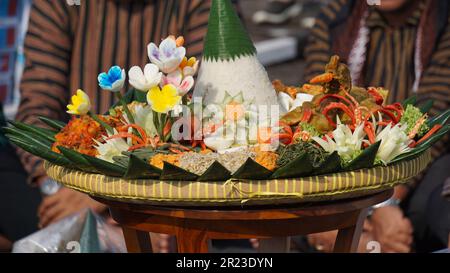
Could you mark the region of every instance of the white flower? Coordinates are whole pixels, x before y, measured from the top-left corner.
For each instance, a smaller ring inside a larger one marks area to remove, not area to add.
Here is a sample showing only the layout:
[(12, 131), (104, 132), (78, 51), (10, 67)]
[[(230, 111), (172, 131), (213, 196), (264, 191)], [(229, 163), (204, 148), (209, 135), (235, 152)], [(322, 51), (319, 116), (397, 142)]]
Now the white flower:
[(132, 67), (129, 71), (129, 82), (132, 86), (138, 90), (143, 91), (147, 91), (156, 86), (160, 83), (162, 78), (162, 74), (157, 66), (153, 64), (147, 64), (142, 72), (141, 68), (137, 66)]
[(104, 143), (103, 143), (96, 141), (97, 146), (96, 147), (96, 148), (99, 153), (99, 155), (97, 155), (97, 158), (113, 163), (114, 162), (113, 158), (116, 156), (121, 156), (123, 152), (127, 151), (130, 147), (124, 139), (120, 138), (111, 139), (107, 140), (108, 138), (109, 137), (113, 135), (118, 134), (117, 130), (114, 129), (114, 133), (112, 134), (108, 133), (108, 137), (104, 137), (105, 141)]
[(162, 72), (167, 74), (172, 72), (176, 70), (179, 66), (183, 60), (186, 54), (186, 49), (183, 47), (177, 47), (175, 40), (171, 38), (167, 38), (162, 41), (159, 47), (154, 44), (155, 43), (150, 43), (147, 48), (148, 50), (148, 55), (150, 60), (153, 64), (157, 65)]
[(411, 150), (412, 149), (408, 147), (411, 143), (413, 141), (409, 139), (407, 133), (406, 135), (407, 125), (400, 124), (392, 125), (393, 124), (387, 125), (376, 137), (376, 142), (381, 141), (380, 147), (378, 151), (377, 156), (384, 164), (388, 164), (390, 162), (398, 156)]
[[(157, 131), (153, 121), (153, 112), (151, 106), (143, 104), (144, 103), (134, 103), (130, 105), (129, 104), (130, 111), (134, 118), (136, 126), (137, 125), (144, 129), (147, 135), (150, 136), (155, 136), (157, 133)], [(123, 113), (124, 118), (126, 124), (131, 124), (128, 117), (126, 113)], [(130, 130), (131, 132), (131, 127)]]
[(213, 133), (206, 136), (205, 135), (204, 141), (205, 145), (210, 148), (216, 151), (222, 151), (227, 149), (231, 147), (235, 142), (235, 135), (236, 127), (232, 125), (234, 124), (229, 124), (219, 128)]
[(359, 153), (361, 151), (363, 142), (366, 135), (364, 131), (364, 123), (358, 126), (353, 133), (350, 128), (346, 125), (341, 123), (338, 117), (337, 120), (337, 128), (332, 132), (333, 139), (326, 135), (326, 141), (319, 137), (313, 137), (312, 139), (318, 143), (324, 150), (330, 153), (337, 151), (340, 156), (345, 159), (352, 159), (354, 155)]
[(162, 77), (161, 87), (162, 87), (168, 84), (171, 84), (176, 87), (180, 96), (183, 96), (191, 90), (194, 85), (194, 80), (192, 76), (188, 76), (183, 78), (183, 75), (180, 69), (178, 69), (173, 72), (167, 75)]
[(304, 102), (310, 102), (313, 100), (314, 96), (307, 94), (302, 93), (298, 93), (295, 100), (288, 94), (284, 92), (279, 92), (278, 95), (278, 99), (279, 103), (281, 106), (284, 113), (292, 111), (297, 108), (303, 105)]

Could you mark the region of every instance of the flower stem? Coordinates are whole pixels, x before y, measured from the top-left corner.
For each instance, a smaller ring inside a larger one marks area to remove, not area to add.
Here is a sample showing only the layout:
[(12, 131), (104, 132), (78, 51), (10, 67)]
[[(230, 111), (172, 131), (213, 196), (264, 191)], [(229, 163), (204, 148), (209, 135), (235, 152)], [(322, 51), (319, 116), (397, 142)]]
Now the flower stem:
[(133, 124), (135, 123), (134, 118), (131, 112), (128, 107), (127, 103), (123, 100), (123, 97), (121, 93), (119, 92), (115, 92), (117, 98), (121, 104), (127, 116), (130, 123)]
[[(131, 124), (135, 124), (135, 122), (134, 117), (129, 109), (127, 104), (124, 100), (122, 94), (119, 92), (115, 92), (117, 98), (121, 104), (123, 109), (125, 112), (128, 118), (128, 120), (130, 123)], [(144, 136), (141, 136), (139, 132), (135, 129), (133, 129), (132, 132), (136, 135), (142, 138)]]
[(88, 112), (88, 115), (97, 122), (103, 127), (104, 127), (107, 132), (111, 134), (115, 133), (114, 132), (113, 128), (102, 120), (96, 115), (91, 112)]

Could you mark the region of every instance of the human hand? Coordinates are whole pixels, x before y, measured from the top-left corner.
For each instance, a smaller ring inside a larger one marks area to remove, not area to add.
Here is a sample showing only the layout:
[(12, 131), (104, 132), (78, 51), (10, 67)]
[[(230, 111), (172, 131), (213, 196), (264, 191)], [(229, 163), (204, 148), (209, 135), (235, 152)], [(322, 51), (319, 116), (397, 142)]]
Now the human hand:
[(337, 230), (333, 230), (335, 231), (330, 231), (321, 233), (311, 234), (307, 236), (308, 242), (311, 246), (315, 247), (318, 251), (329, 253), (333, 252), (334, 247), (336, 239), (338, 232)]
[(90, 208), (94, 211), (99, 213), (103, 211), (108, 207), (92, 199), (86, 194), (81, 193), (67, 188), (61, 188), (58, 192), (53, 195), (48, 196), (44, 198), (38, 209), (39, 224), (39, 228), (43, 228), (57, 221), (81, 210), (86, 208)]
[(409, 253), (411, 250), (411, 245), (413, 241), (413, 228), (409, 219), (405, 218), (401, 209), (396, 206), (388, 206), (376, 209), (372, 215), (371, 220), (373, 231), (374, 239), (380, 243), (382, 252), (399, 253)]

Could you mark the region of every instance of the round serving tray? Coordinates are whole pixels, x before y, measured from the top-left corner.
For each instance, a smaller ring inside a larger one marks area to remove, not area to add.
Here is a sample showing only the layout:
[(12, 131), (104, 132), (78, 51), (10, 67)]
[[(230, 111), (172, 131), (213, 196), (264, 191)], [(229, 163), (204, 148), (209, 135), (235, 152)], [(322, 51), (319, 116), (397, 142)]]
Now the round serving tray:
[(426, 168), (431, 160), (431, 153), (427, 151), (416, 158), (385, 167), (378, 167), (348, 172), (344, 172), (325, 175), (291, 179), (253, 180), (231, 180), (219, 182), (179, 181), (166, 181), (146, 179), (132, 180), (87, 173), (54, 165), (48, 162), (45, 163), (47, 174), (52, 178), (70, 188), (92, 195), (108, 199), (155, 205), (174, 206), (228, 206), (251, 205), (267, 205), (309, 202), (328, 201), (362, 196), (375, 193), (405, 182), (414, 177)]

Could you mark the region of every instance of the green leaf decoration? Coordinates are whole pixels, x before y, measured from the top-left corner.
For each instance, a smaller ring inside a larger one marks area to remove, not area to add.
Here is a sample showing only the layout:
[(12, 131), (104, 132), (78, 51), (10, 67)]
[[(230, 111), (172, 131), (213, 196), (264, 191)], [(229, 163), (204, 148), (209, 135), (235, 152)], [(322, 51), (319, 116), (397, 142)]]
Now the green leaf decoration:
[(100, 242), (97, 229), (97, 220), (90, 208), (86, 213), (86, 217), (84, 223), (82, 232), (80, 238), (80, 253), (102, 253), (101, 249)]
[(221, 164), (217, 161), (216, 161), (199, 177), (198, 181), (203, 181), (201, 182), (210, 181), (225, 181), (231, 178), (231, 172), (227, 169)]
[(409, 152), (401, 155), (394, 159), (390, 164), (392, 164), (405, 160), (410, 160), (416, 158), (428, 149), (434, 144), (447, 134), (450, 132), (450, 125), (446, 125), (437, 132), (431, 137), (427, 140), (420, 144), (412, 150)]
[(164, 162), (162, 173), (160, 177), (161, 180), (176, 181), (194, 181), (198, 179), (198, 175), (194, 174), (174, 165), (167, 162)]
[(421, 143), (412, 150), (410, 152), (400, 155), (392, 161), (391, 160), (390, 164), (398, 163), (397, 162), (406, 160), (410, 160), (415, 158), (419, 156), (437, 142), (450, 132), (450, 124), (443, 127), (437, 132), (427, 140), (422, 143)]
[(232, 175), (232, 178), (239, 179), (248, 179), (261, 180), (268, 179), (272, 174), (272, 172), (259, 164), (249, 157), (246, 162)]
[(113, 157), (114, 163), (115, 163), (125, 168), (128, 168), (129, 162), (130, 161), (129, 156), (115, 156)]
[(419, 107), (420, 111), (425, 114), (426, 113), (428, 113), (430, 111), (434, 104), (434, 100), (430, 99), (432, 100), (427, 100), (424, 104)]
[(16, 138), (21, 140), (26, 143), (32, 144), (32, 145), (47, 149), (51, 149), (53, 142), (48, 140), (48, 139), (43, 137), (17, 128), (11, 127), (4, 127), (3, 129), (7, 134), (11, 136), (15, 136)]
[(410, 97), (405, 100), (402, 104), (404, 108), (406, 108), (408, 104), (409, 105), (416, 105), (417, 101), (417, 97), (418, 96), (414, 95)]
[(313, 166), (310, 159), (309, 158), (306, 153), (304, 153), (289, 163), (282, 167), (278, 169), (272, 174), (272, 178), (276, 179), (287, 178), (295, 178), (304, 177), (312, 173), (313, 171)]
[(51, 119), (46, 117), (41, 116), (37, 118), (41, 121), (50, 127), (58, 131), (59, 131), (64, 128), (67, 124), (63, 122), (56, 120)]
[(55, 136), (57, 132), (52, 130), (42, 128), (15, 121), (9, 121), (10, 124), (16, 128), (23, 131), (30, 133), (34, 135), (37, 135), (47, 139), (47, 140), (51, 142), (55, 142)]
[(314, 166), (314, 172), (312, 172), (316, 175), (320, 175), (338, 172), (341, 168), (341, 159), (338, 153), (338, 152), (335, 151), (324, 160), (326, 161), (322, 162), (319, 166)]
[(62, 155), (54, 152), (52, 151), (48, 148), (40, 146), (37, 146), (24, 141), (12, 135), (9, 135), (8, 137), (12, 143), (16, 145), (26, 151), (34, 155), (44, 159), (56, 165), (66, 167), (72, 168), (74, 167), (71, 161), (70, 161)]
[(245, 29), (230, 0), (213, 0), (210, 11), (207, 34), (205, 38), (203, 57), (209, 60), (233, 60), (243, 56), (256, 55), (256, 49), (246, 30)]
[(434, 126), (439, 124), (444, 125), (449, 121), (450, 117), (450, 109), (448, 109), (448, 110), (432, 118), (428, 121), (428, 125), (430, 128), (434, 127)]
[(373, 167), (379, 147), (380, 147), (381, 141), (380, 141), (365, 149), (360, 155), (347, 165), (344, 169), (346, 171), (351, 171), (360, 169), (369, 168)]
[(142, 160), (136, 156), (132, 154), (130, 155), (129, 164), (127, 170), (124, 176), (124, 178), (129, 179), (137, 179), (154, 178), (158, 178), (161, 174), (161, 170)]
[(132, 154), (140, 159), (144, 161), (147, 161), (156, 154), (155, 150), (145, 148), (147, 149), (134, 150), (136, 151), (130, 152), (123, 152), (124, 155), (128, 157)]
[(126, 173), (126, 169), (124, 167), (99, 159), (98, 158), (86, 155), (81, 155), (89, 162), (91, 166), (95, 168), (99, 173), (109, 176), (117, 177), (121, 177)]
[(97, 171), (84, 156), (80, 153), (76, 151), (60, 146), (56, 147), (66, 158), (72, 162), (75, 167), (83, 171), (93, 173), (97, 172)]

